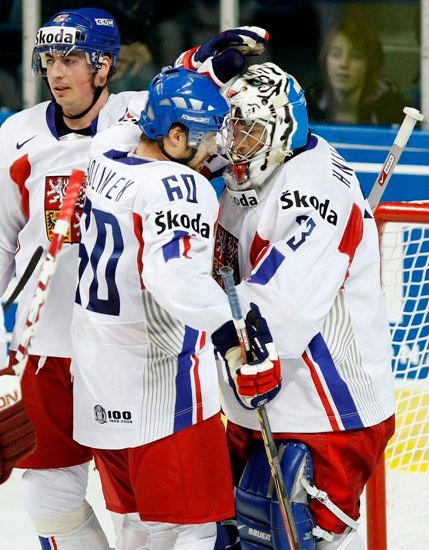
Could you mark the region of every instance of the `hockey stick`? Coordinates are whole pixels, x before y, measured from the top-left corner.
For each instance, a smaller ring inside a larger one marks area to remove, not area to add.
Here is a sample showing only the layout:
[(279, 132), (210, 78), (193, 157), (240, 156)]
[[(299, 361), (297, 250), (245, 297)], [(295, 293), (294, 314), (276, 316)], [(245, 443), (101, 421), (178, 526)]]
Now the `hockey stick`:
[(405, 117), (399, 129), (392, 146), (388, 153), (387, 157), (368, 198), (369, 204), (371, 208), (372, 212), (374, 212), (379, 203), (397, 163), (405, 147), (417, 121), (421, 121), (425, 118), (417, 109), (409, 107), (404, 107), (403, 112), (405, 113)]
[(59, 252), (67, 235), (78, 198), (85, 176), (84, 172), (80, 170), (73, 170), (70, 177), (63, 203), (54, 227), (52, 241), (42, 267), (37, 286), (32, 300), (30, 306), (24, 329), (15, 356), (15, 362), (12, 367), (16, 375), (22, 377), (28, 360), (30, 344), (39, 323), (41, 309), (46, 300), (48, 293), (51, 280), (55, 272)]
[[(273, 480), (276, 490), (289, 545), (292, 550), (300, 550), (300, 543), (289, 499), (287, 493), (278, 457), (277, 450), (273, 437), (265, 405), (261, 404), (256, 409), (260, 426), (265, 449)], [(233, 275), (233, 269), (228, 266), (224, 266), (220, 271), (228, 298), (235, 328), (237, 332), (243, 359), (245, 361), (251, 360), (250, 351), (250, 344), (245, 323), (239, 303)]]
[(5, 313), (21, 292), (33, 273), (36, 268), (39, 261), (43, 253), (43, 246), (38, 246), (30, 259), (27, 266), (25, 270), (9, 297), (2, 306), (3, 313)]

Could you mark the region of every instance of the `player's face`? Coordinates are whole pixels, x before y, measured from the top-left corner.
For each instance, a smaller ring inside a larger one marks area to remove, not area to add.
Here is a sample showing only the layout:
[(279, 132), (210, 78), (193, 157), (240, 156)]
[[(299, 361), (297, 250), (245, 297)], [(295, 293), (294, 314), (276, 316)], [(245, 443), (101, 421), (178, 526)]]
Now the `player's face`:
[(79, 113), (92, 103), (94, 92), (94, 72), (84, 52), (72, 52), (65, 56), (58, 52), (58, 54), (46, 54), (44, 61), (46, 65), (46, 74), (51, 91), (56, 101), (62, 107), (64, 112), (71, 115)]
[(350, 42), (344, 34), (340, 33), (333, 37), (332, 41), (327, 54), (327, 75), (333, 89), (343, 93), (352, 92), (363, 88), (365, 81), (367, 69), (367, 62), (363, 56)]
[(257, 154), (265, 145), (264, 138), (265, 128), (262, 124), (256, 123), (245, 124), (241, 122), (237, 122), (234, 126), (232, 142), (232, 157), (233, 161), (237, 161), (251, 158)]
[(213, 132), (206, 133), (202, 142), (199, 146), (197, 152), (195, 156), (187, 165), (199, 173), (203, 168), (205, 163), (211, 155), (215, 153), (217, 148), (216, 139), (216, 134), (217, 133)]

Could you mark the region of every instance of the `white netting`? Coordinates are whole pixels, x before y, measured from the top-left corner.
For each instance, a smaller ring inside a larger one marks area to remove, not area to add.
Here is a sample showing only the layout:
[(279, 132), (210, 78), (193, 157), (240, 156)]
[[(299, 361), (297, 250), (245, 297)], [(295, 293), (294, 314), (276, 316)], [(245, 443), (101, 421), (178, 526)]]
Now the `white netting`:
[(386, 223), (382, 236), (382, 279), (391, 326), (394, 352), (393, 368), (395, 376), (396, 420), (396, 432), (386, 451), (387, 517), (388, 550), (426, 550), (429, 546), (429, 264), (429, 225), (397, 223)]

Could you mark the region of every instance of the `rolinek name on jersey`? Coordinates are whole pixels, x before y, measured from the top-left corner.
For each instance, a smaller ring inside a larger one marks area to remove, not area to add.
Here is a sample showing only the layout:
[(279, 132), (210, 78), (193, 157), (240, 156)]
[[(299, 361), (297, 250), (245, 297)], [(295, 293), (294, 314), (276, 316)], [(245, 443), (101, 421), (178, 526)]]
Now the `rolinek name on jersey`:
[(57, 32), (56, 32), (48, 27), (46, 28), (41, 28), (38, 32), (36, 36), (36, 46), (54, 44), (75, 44), (76, 40), (76, 29), (72, 27), (63, 27)]
[(196, 214), (194, 218), (186, 214), (174, 213), (170, 209), (166, 212), (160, 211), (156, 212), (155, 223), (158, 228), (157, 235), (161, 235), (164, 231), (178, 228), (187, 229), (191, 229), (205, 238), (210, 238), (210, 224), (201, 221), (201, 213)]
[(280, 197), (280, 205), (282, 210), (286, 210), (293, 207), (300, 208), (310, 208), (312, 207), (319, 212), (320, 216), (329, 223), (335, 226), (337, 225), (338, 217), (336, 211), (331, 208), (330, 202), (329, 198), (323, 201), (314, 195), (302, 194), (298, 190), (292, 191), (294, 192), (288, 191), (283, 192)]

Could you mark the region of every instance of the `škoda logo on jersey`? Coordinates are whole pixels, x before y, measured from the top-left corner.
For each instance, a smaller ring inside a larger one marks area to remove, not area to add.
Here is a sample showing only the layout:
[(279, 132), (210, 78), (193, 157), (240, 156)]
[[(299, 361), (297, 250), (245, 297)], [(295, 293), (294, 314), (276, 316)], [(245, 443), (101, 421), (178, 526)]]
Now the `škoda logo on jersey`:
[(205, 238), (209, 238), (210, 234), (210, 226), (208, 223), (201, 221), (201, 213), (198, 213), (194, 216), (190, 216), (185, 213), (174, 213), (170, 210), (165, 211), (167, 212), (161, 211), (155, 213), (155, 223), (158, 229), (157, 236), (167, 230), (176, 229), (190, 229), (199, 234)]
[(335, 226), (337, 225), (338, 216), (335, 210), (331, 206), (331, 201), (327, 198), (323, 200), (303, 189), (304, 190), (287, 191), (283, 192), (280, 197), (280, 208), (283, 210), (287, 210), (293, 207), (297, 208), (314, 209), (318, 211), (321, 217), (329, 223)]
[[(45, 222), (48, 240), (52, 242), (53, 234), (53, 230), (61, 208), (65, 195), (69, 179), (69, 176), (47, 176), (45, 179), (45, 197), (44, 201), (45, 217)], [(80, 243), (80, 228), (79, 223), (83, 210), (85, 195), (86, 180), (79, 195), (75, 211), (73, 215), (70, 228), (67, 236), (64, 242), (69, 243)]]

